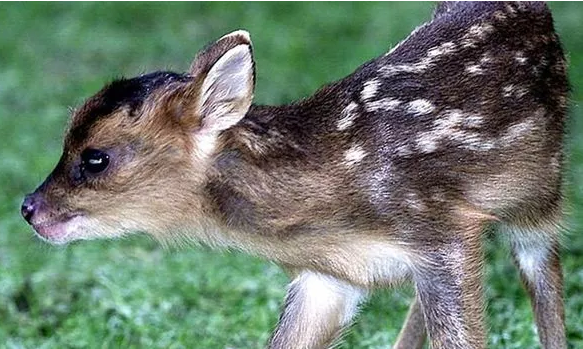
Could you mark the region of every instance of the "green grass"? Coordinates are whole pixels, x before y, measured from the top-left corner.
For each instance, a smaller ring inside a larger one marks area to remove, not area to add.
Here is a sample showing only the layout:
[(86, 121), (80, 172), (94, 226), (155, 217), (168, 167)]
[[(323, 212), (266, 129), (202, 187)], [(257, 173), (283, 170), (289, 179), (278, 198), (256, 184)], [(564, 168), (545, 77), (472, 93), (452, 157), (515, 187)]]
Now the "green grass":
[[(62, 133), (68, 119), (68, 106), (76, 105), (114, 77), (167, 68), (185, 70), (201, 45), (234, 29), (245, 28), (252, 33), (258, 70), (256, 103), (282, 103), (308, 95), (324, 83), (345, 76), (362, 63), (386, 51), (430, 16), (432, 4), (425, 3), (313, 3), (291, 4), (235, 3), (191, 4), (133, 3), (129, 4), (93, 3), (0, 4), (0, 348), (261, 348), (276, 321), (287, 279), (276, 265), (237, 253), (219, 253), (203, 248), (164, 250), (144, 236), (124, 240), (73, 244), (65, 248), (48, 247), (37, 240), (18, 214), (23, 195), (37, 187), (59, 158)], [(582, 5), (571, 3), (552, 3), (557, 26), (570, 58), (574, 91), (569, 146), (571, 150), (568, 197), (572, 208), (571, 231), (564, 254), (565, 288), (568, 333), (571, 348), (583, 348), (583, 183), (583, 112), (581, 108), (583, 75)], [(488, 244), (487, 293), (491, 348), (538, 348), (530, 307), (506, 252), (501, 243)], [(380, 292), (365, 307), (342, 348), (386, 348), (396, 337), (412, 293), (410, 289)]]

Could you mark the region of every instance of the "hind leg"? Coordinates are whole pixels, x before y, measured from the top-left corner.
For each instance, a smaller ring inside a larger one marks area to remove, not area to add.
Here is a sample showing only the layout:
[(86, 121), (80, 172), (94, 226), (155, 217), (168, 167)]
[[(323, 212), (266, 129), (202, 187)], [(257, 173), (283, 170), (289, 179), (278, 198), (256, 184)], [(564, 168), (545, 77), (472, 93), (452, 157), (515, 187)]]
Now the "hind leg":
[(473, 349), (486, 348), (486, 333), (483, 320), (482, 263), (483, 259), (481, 245), (481, 227), (476, 224), (475, 226), (461, 227), (456, 232), (455, 227), (447, 230), (449, 236), (441, 235), (444, 239), (440, 241), (436, 239), (431, 246), (426, 248), (423, 261), (414, 272), (414, 278), (417, 294), (424, 317), (428, 337), (431, 349)]
[(543, 348), (548, 349), (567, 349), (564, 320), (564, 312), (562, 292), (563, 288), (563, 280), (559, 252), (559, 242), (560, 230), (556, 224), (535, 225), (537, 226), (511, 225), (507, 226), (514, 260), (520, 271), (521, 278), (530, 297), (540, 340)]

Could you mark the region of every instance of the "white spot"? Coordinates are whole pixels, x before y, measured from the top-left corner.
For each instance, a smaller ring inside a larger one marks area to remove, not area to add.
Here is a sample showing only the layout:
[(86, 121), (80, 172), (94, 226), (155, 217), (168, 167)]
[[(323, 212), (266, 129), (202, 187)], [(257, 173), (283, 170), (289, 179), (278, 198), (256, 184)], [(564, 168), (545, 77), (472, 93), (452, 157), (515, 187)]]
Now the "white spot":
[(483, 121), (483, 117), (481, 115), (477, 114), (467, 114), (463, 119), (463, 125), (469, 128), (476, 128), (482, 125)]
[(451, 54), (456, 52), (457, 46), (454, 42), (446, 42), (428, 50), (426, 56), (417, 62), (413, 63), (389, 65), (381, 67), (379, 70), (380, 73), (387, 77), (391, 76), (398, 73), (421, 73), (433, 66), (440, 56)]
[(479, 42), (484, 40), (489, 33), (493, 32), (494, 28), (491, 24), (487, 23), (482, 23), (471, 26), (463, 37), (462, 36), (461, 42), (462, 46), (466, 48), (475, 46)]
[(462, 121), (465, 117), (465, 114), (461, 110), (457, 109), (453, 109), (445, 112), (441, 116), (441, 117), (435, 120), (436, 129), (440, 130), (450, 128), (457, 127)]
[(394, 110), (402, 103), (400, 100), (389, 98), (383, 98), (376, 101), (369, 102), (365, 104), (365, 107), (368, 112), (372, 112), (376, 111), (381, 110), (387, 111)]
[(476, 42), (476, 40), (475, 39), (465, 38), (461, 40), (461, 43), (464, 48), (472, 47), (475, 46)]
[(480, 65), (478, 64), (472, 64), (466, 66), (466, 72), (467, 72), (474, 75), (480, 75), (484, 73), (484, 71)]
[(522, 97), (528, 93), (527, 89), (521, 86), (509, 85), (503, 87), (502, 92), (503, 90), (503, 97), (515, 97), (519, 98)]
[(432, 48), (428, 50), (426, 56), (419, 61), (414, 63), (389, 65), (379, 68), (380, 73), (387, 77), (400, 73), (421, 73), (425, 71), (429, 68), (435, 65), (435, 61), (441, 56), (456, 52), (456, 45), (451, 42), (445, 42), (436, 47)]
[(494, 30), (494, 28), (491, 24), (487, 23), (482, 23), (480, 24), (474, 25), (470, 27), (467, 33), (468, 36), (470, 36), (478, 38), (483, 39), (490, 33)]
[(411, 155), (412, 153), (411, 146), (408, 144), (403, 144), (405, 145), (400, 145), (395, 148), (396, 151), (399, 156), (406, 157)]
[(420, 133), (416, 141), (418, 148), (424, 153), (430, 153), (437, 150), (437, 143), (446, 138), (451, 136), (461, 122), (463, 115), (460, 110), (451, 110), (442, 115), (434, 121), (434, 128), (430, 131)]
[(481, 65), (485, 65), (492, 62), (492, 58), (490, 53), (489, 52), (485, 52), (480, 59), (480, 61), (479, 61)]
[(439, 141), (440, 137), (434, 133), (432, 132), (425, 132), (420, 134), (420, 135), (417, 139), (417, 145), (420, 150), (424, 153), (431, 153), (437, 150), (437, 142)]
[(296, 312), (301, 312), (297, 315), (302, 318), (304, 323), (311, 326), (324, 327), (330, 326), (330, 324), (322, 324), (323, 319), (328, 319), (336, 314), (341, 316), (339, 320), (341, 326), (348, 325), (358, 310), (358, 306), (362, 300), (366, 297), (367, 292), (361, 288), (352, 285), (346, 282), (330, 276), (310, 271), (304, 271), (291, 283), (290, 288), (297, 290), (297, 292), (290, 306), (297, 306)]
[(358, 115), (356, 112), (356, 110), (358, 106), (355, 102), (351, 102), (341, 113), (341, 118), (338, 120), (337, 124), (337, 128), (340, 132), (345, 130), (352, 125), (354, 120)]
[(402, 64), (389, 65), (381, 67), (379, 71), (384, 77), (389, 77), (398, 73), (422, 73), (431, 67), (433, 67), (440, 56), (453, 53), (456, 51), (456, 45), (450, 42), (446, 42), (428, 51), (426, 56), (419, 61), (414, 63)]
[(405, 64), (389, 65), (381, 67), (378, 71), (386, 77), (389, 77), (398, 73), (420, 73), (426, 70), (429, 66), (423, 59), (420, 63)]
[(505, 20), (506, 18), (506, 14), (501, 11), (495, 11), (493, 15), (494, 17), (495, 18), (499, 20)]
[(419, 115), (428, 114), (434, 111), (435, 109), (434, 105), (432, 103), (425, 99), (418, 99), (412, 101), (408, 103), (407, 107), (407, 111), (411, 113)]
[(515, 54), (514, 58), (518, 64), (522, 65), (526, 63), (528, 59), (524, 56), (524, 52), (522, 51), (517, 51)]
[(376, 79), (376, 78), (366, 82), (362, 91), (361, 92), (361, 98), (364, 102), (365, 101), (372, 99), (376, 94), (381, 83), (380, 80)]
[(516, 10), (514, 4), (507, 3), (506, 5), (506, 9), (507, 11), (510, 15), (514, 15), (516, 12)]
[(427, 57), (432, 58), (444, 55), (450, 54), (454, 52), (455, 52), (456, 46), (453, 42), (445, 42), (436, 47), (432, 48), (427, 51)]
[(408, 192), (405, 196), (405, 202), (409, 208), (411, 208), (417, 211), (420, 211), (426, 209), (426, 207), (422, 200), (420, 199), (419, 198), (417, 194), (413, 192)]
[(351, 166), (359, 162), (367, 155), (366, 153), (360, 145), (353, 145), (352, 147), (345, 152), (345, 164), (349, 166)]
[(474, 151), (486, 151), (491, 150), (494, 146), (494, 142), (482, 139), (478, 133), (472, 132), (466, 132), (459, 130), (452, 132), (449, 138), (458, 142), (462, 148)]
[(500, 141), (503, 145), (507, 146), (511, 145), (515, 141), (523, 139), (527, 135), (531, 133), (536, 127), (536, 118), (532, 117), (529, 117), (522, 122), (517, 124), (515, 124), (509, 127), (500, 139)]
[(434, 122), (434, 127), (432, 130), (420, 133), (416, 140), (417, 146), (422, 153), (430, 153), (436, 151), (439, 142), (446, 139), (457, 142), (463, 148), (474, 151), (486, 151), (494, 148), (495, 143), (489, 140), (482, 138), (478, 133), (465, 130), (463, 128), (475, 128), (481, 125), (483, 120), (481, 116), (477, 114), (464, 114), (459, 108), (442, 113)]
[(514, 89), (514, 85), (506, 85), (508, 86), (504, 86), (502, 90), (503, 90), (503, 95), (504, 97), (508, 97), (512, 96), (512, 93)]
[(510, 225), (502, 225), (500, 228), (503, 232), (510, 240), (517, 261), (520, 269), (525, 277), (531, 282), (536, 282), (537, 276), (541, 275), (545, 264), (549, 256), (556, 234), (558, 234), (558, 228), (549, 226), (549, 232), (542, 229), (536, 229)]

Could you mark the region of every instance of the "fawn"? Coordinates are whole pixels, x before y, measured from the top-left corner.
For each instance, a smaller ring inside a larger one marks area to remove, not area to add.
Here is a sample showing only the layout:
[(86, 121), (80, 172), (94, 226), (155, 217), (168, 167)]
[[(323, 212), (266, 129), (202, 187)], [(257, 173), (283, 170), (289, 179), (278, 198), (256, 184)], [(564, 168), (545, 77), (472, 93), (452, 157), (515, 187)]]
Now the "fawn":
[(293, 276), (278, 325), (268, 344), (271, 349), (327, 348), (333, 345), (371, 291), (412, 279), (417, 295), (395, 348), (421, 348), (427, 333), (432, 348), (482, 348), (486, 347), (482, 286), (482, 238), (485, 227), (494, 226), (510, 242), (513, 256), (531, 299), (543, 348), (566, 348), (559, 245), (562, 210), (563, 138), (569, 89), (565, 61), (549, 9), (542, 3), (445, 3), (438, 5), (432, 19), (383, 56), (367, 62), (348, 77), (323, 87), (309, 98), (282, 106), (253, 106), (255, 67), (249, 34), (243, 30), (228, 34), (199, 52), (187, 73), (157, 72), (110, 83), (74, 112), (64, 143), (64, 151), (55, 169), (35, 192), (25, 197), (21, 212), (42, 239), (58, 245), (77, 240), (120, 236), (143, 230), (162, 242), (197, 241), (213, 246), (235, 248), (275, 261)]

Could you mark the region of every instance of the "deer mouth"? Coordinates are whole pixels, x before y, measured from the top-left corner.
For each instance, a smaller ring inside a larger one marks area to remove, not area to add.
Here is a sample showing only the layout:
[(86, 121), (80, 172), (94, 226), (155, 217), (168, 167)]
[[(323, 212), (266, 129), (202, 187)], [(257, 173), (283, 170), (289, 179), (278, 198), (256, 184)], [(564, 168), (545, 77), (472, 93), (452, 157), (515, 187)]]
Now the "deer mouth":
[(79, 229), (79, 224), (76, 224), (81, 215), (72, 215), (38, 223), (33, 223), (32, 226), (37, 236), (47, 242), (55, 244), (64, 244), (71, 240), (72, 240), (74, 233)]

